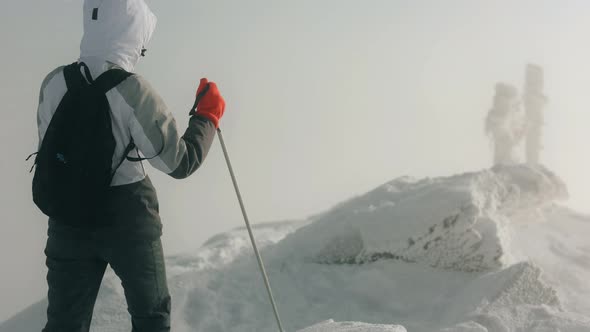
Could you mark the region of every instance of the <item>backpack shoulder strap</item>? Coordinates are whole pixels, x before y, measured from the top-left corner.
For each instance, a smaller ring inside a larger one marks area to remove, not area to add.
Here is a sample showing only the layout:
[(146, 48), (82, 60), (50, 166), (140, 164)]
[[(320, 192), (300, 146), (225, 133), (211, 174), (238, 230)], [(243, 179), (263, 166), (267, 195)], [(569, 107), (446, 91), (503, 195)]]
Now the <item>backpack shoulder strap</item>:
[(81, 89), (79, 88), (88, 84), (82, 75), (80, 71), (80, 63), (76, 62), (64, 67), (63, 71), (68, 91), (76, 90)]
[[(104, 95), (109, 91), (117, 86), (133, 74), (119, 68), (116, 68), (108, 70), (95, 79), (92, 85), (100, 94)], [(128, 154), (136, 147), (132, 138), (129, 144), (128, 144), (123, 153), (123, 156), (111, 173), (111, 179), (113, 178), (117, 171), (124, 161), (128, 158)]]
[(128, 72), (122, 69), (116, 68), (115, 69), (111, 69), (103, 73), (99, 77), (94, 80), (93, 85), (102, 95), (106, 93), (134, 74)]

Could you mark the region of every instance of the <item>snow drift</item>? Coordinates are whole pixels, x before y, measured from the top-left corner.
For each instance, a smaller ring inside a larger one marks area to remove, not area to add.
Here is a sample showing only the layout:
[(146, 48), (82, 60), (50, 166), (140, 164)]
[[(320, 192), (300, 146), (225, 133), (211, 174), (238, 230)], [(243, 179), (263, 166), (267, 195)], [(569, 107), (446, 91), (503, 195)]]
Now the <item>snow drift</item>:
[[(590, 332), (590, 247), (586, 238), (590, 231), (590, 219), (555, 204), (568, 196), (566, 186), (557, 176), (542, 167), (502, 166), (488, 170), (449, 177), (419, 180), (403, 177), (341, 204), (311, 220), (258, 225), (254, 231), (259, 240), (282, 318), (288, 331), (314, 332), (329, 331), (363, 332), (367, 331), (470, 332), (537, 331)], [(173, 298), (174, 331), (276, 331), (270, 306), (244, 228), (211, 238), (198, 252), (168, 258), (169, 283)], [(107, 274), (95, 310), (93, 330), (106, 332), (129, 331), (130, 325), (120, 284), (113, 274)], [(44, 320), (43, 310), (47, 303), (42, 301), (0, 325), (0, 332), (38, 331)]]

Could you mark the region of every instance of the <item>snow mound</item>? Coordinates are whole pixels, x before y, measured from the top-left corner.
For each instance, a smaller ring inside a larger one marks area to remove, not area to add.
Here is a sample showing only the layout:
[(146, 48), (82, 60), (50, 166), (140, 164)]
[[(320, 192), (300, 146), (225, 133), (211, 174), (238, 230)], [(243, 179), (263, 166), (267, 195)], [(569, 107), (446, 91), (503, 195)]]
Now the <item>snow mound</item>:
[(384, 325), (368, 324), (356, 322), (346, 322), (336, 323), (332, 320), (329, 320), (297, 332), (408, 332), (404, 327), (397, 325)]
[[(167, 271), (169, 278), (174, 277), (183, 273), (198, 270), (213, 268), (229, 264), (241, 255), (252, 253), (250, 238), (245, 227), (240, 227), (231, 231), (216, 235), (207, 240), (199, 250), (195, 253), (189, 253), (181, 254), (165, 258), (169, 267)], [(251, 226), (257, 237), (257, 245), (264, 247), (270, 244), (273, 244), (281, 240), (288, 234), (308, 223), (307, 221), (284, 221), (280, 222), (261, 223)]]
[(408, 177), (397, 179), (335, 208), (312, 224), (301, 229), (287, 239), (283, 247), (305, 260), (327, 264), (359, 264), (383, 260), (399, 260), (407, 262), (421, 262), (433, 267), (467, 272), (492, 270), (505, 266), (507, 247), (505, 227), (514, 214), (538, 214), (539, 209), (567, 196), (565, 184), (556, 176), (542, 167), (515, 166), (509, 167), (502, 166), (477, 173), (470, 173), (447, 178), (427, 179), (418, 181)]

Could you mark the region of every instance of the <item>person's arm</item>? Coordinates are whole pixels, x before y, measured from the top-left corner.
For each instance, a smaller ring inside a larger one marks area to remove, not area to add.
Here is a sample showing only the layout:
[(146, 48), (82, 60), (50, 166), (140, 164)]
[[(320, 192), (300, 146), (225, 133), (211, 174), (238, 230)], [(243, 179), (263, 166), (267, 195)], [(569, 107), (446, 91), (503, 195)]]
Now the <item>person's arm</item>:
[[(133, 111), (129, 115), (129, 128), (135, 144), (141, 152), (155, 168), (177, 179), (186, 178), (196, 171), (204, 161), (212, 143), (218, 123), (205, 112), (199, 112), (199, 105), (197, 113), (190, 118), (188, 127), (181, 137), (174, 118), (167, 108), (162, 99), (149, 84), (146, 80), (135, 74), (119, 85), (117, 89), (125, 101)], [(213, 105), (224, 107), (223, 100), (217, 91), (218, 100), (213, 100)], [(211, 104), (209, 91), (200, 102), (206, 105), (208, 100)], [(224, 113), (222, 111), (217, 119)]]
[(186, 146), (186, 152), (174, 171), (168, 174), (177, 179), (182, 179), (188, 177), (198, 169), (203, 162), (209, 150), (215, 135), (215, 127), (213, 123), (206, 118), (199, 115), (194, 115), (189, 121), (189, 125), (182, 137)]

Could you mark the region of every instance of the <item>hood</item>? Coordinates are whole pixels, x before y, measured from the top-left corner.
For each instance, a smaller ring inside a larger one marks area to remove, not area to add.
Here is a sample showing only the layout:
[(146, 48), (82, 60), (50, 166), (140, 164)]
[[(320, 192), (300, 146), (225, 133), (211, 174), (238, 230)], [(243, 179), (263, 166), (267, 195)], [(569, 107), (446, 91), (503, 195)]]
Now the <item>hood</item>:
[(154, 32), (157, 20), (155, 16), (143, 0), (85, 0), (83, 7), (84, 32), (80, 48), (80, 58), (92, 58), (113, 63), (128, 71), (132, 72), (141, 56), (142, 49), (146, 47)]

